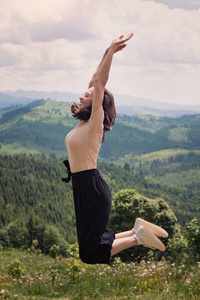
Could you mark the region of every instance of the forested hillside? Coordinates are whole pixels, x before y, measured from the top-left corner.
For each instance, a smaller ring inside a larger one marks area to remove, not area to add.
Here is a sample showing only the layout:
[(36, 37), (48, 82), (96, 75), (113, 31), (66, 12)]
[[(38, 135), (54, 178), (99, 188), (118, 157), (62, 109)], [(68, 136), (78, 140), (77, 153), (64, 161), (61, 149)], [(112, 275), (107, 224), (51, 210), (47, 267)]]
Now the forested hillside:
[[(24, 106), (0, 111), (2, 114), (0, 121), (0, 140), (1, 146), (0, 153), (4, 154), (9, 153), (19, 153), (22, 148), (21, 152), (44, 153), (48, 154), (55, 153), (57, 157), (66, 153), (64, 141), (66, 135), (78, 122), (71, 116), (70, 109), (70, 104), (48, 100), (39, 100)], [(200, 145), (200, 115), (186, 116), (179, 118), (155, 117), (151, 116), (131, 117), (123, 115), (118, 115), (116, 123), (111, 132), (107, 132), (105, 140), (100, 152), (100, 157), (104, 159), (115, 161), (123, 157), (128, 154), (137, 155), (166, 149), (177, 148), (182, 148), (190, 150), (199, 149)]]
[[(75, 241), (75, 220), (72, 191), (71, 183), (67, 184), (62, 182), (61, 178), (66, 176), (66, 170), (61, 160), (56, 159), (53, 155), (49, 157), (42, 155), (30, 155), (20, 154), (22, 155), (4, 156), (0, 156), (0, 187), (1, 191), (0, 206), (0, 228), (17, 219), (28, 221), (31, 216), (38, 219), (42, 224), (53, 224), (58, 227), (63, 236), (69, 241)], [(162, 198), (168, 203), (182, 225), (189, 221), (194, 217), (200, 218), (199, 204), (200, 198), (200, 193), (179, 188), (172, 188), (151, 182), (146, 181), (143, 176), (137, 175), (111, 163), (99, 163), (99, 170), (111, 189), (113, 195), (121, 189), (134, 189), (141, 194), (152, 199), (158, 198)]]
[(191, 190), (196, 190), (200, 191), (200, 150), (193, 150), (193, 151), (182, 149), (167, 149), (169, 150), (164, 150), (153, 152), (146, 154), (133, 156), (135, 155), (130, 154), (118, 160), (118, 164), (125, 167), (128, 170), (134, 171), (137, 174), (142, 174), (147, 178), (153, 178), (154, 181), (167, 185), (182, 187), (185, 187)]
[[(67, 103), (48, 100), (38, 100), (25, 106), (5, 108), (1, 110), (0, 129), (0, 154), (7, 154), (0, 157), (1, 165), (0, 173), (1, 177), (0, 226), (4, 226), (18, 217), (27, 221), (30, 215), (37, 216), (41, 222), (56, 225), (68, 241), (73, 241), (75, 237), (75, 222), (71, 184), (65, 184), (60, 180), (66, 172), (61, 160), (67, 157), (67, 153), (64, 142), (65, 136), (78, 122), (71, 116), (70, 107)], [(152, 199), (163, 198), (168, 203), (182, 226), (194, 217), (200, 218), (200, 185), (199, 181), (200, 175), (199, 161), (200, 153), (200, 115), (186, 116), (179, 118), (155, 117), (151, 116), (131, 117), (118, 114), (116, 123), (111, 132), (107, 133), (100, 152), (99, 168), (111, 188), (113, 195), (121, 189), (130, 188), (136, 189), (139, 193)], [(10, 155), (15, 153), (38, 153), (38, 155)], [(52, 154), (49, 158), (45, 154)]]

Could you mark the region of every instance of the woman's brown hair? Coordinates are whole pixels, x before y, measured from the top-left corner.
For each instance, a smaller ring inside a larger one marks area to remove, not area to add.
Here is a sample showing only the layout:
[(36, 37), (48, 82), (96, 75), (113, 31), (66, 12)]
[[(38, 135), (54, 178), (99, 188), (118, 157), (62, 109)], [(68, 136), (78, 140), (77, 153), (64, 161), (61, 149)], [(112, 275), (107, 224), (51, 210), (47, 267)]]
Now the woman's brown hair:
[[(102, 142), (104, 142), (105, 132), (111, 130), (113, 125), (114, 125), (116, 117), (116, 110), (115, 106), (114, 99), (113, 95), (106, 89), (104, 91), (104, 96), (102, 106), (103, 106), (104, 114), (104, 123), (103, 121), (104, 128), (104, 132), (102, 140)], [(78, 105), (75, 103), (74, 102), (71, 106), (71, 111), (74, 118), (80, 120), (87, 122), (89, 119), (91, 115), (92, 108), (92, 104), (87, 107), (81, 110), (78, 110)]]

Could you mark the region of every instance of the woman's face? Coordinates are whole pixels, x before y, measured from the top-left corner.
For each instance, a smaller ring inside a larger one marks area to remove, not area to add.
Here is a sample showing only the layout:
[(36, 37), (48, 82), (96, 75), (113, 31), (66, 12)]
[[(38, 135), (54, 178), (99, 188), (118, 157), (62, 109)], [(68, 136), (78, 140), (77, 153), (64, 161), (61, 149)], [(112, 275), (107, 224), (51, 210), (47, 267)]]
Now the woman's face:
[(94, 87), (92, 87), (88, 89), (84, 94), (79, 97), (80, 101), (79, 106), (80, 109), (83, 109), (91, 105), (92, 103), (93, 96), (94, 92)]
[(80, 109), (83, 109), (91, 105), (92, 104), (94, 89), (94, 87), (92, 87), (88, 89), (84, 94), (79, 97), (80, 101), (79, 106)]

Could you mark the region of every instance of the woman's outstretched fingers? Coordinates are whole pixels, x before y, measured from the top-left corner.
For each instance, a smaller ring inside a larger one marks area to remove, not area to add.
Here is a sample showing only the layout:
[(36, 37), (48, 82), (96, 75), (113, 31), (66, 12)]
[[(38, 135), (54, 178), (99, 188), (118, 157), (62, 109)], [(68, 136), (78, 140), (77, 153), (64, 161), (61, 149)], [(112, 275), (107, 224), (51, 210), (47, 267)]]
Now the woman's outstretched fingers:
[(133, 33), (129, 34), (124, 40), (125, 41), (129, 40), (133, 35)]
[(121, 35), (118, 39), (113, 40), (113, 41), (111, 45), (111, 47), (114, 47), (114, 53), (115, 53), (122, 50), (123, 49), (128, 45), (124, 43), (129, 40), (133, 35), (133, 33), (132, 33), (130, 34), (126, 37), (123, 36), (125, 35)]
[(118, 39), (116, 39), (111, 43), (114, 44), (122, 44), (129, 40), (133, 35), (133, 33), (130, 34), (126, 37), (123, 36), (125, 35), (121, 35)]

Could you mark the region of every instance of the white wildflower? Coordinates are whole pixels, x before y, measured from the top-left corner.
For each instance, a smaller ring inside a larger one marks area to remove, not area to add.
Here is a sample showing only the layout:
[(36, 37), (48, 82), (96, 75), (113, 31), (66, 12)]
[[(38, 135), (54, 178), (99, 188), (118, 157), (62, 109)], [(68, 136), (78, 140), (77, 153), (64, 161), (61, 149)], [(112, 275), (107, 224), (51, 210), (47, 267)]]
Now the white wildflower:
[(157, 267), (154, 265), (152, 265), (152, 268), (155, 269)]
[(175, 263), (172, 263), (171, 266), (174, 267), (175, 265)]
[(192, 282), (188, 279), (187, 281), (186, 279), (186, 283), (189, 284)]

